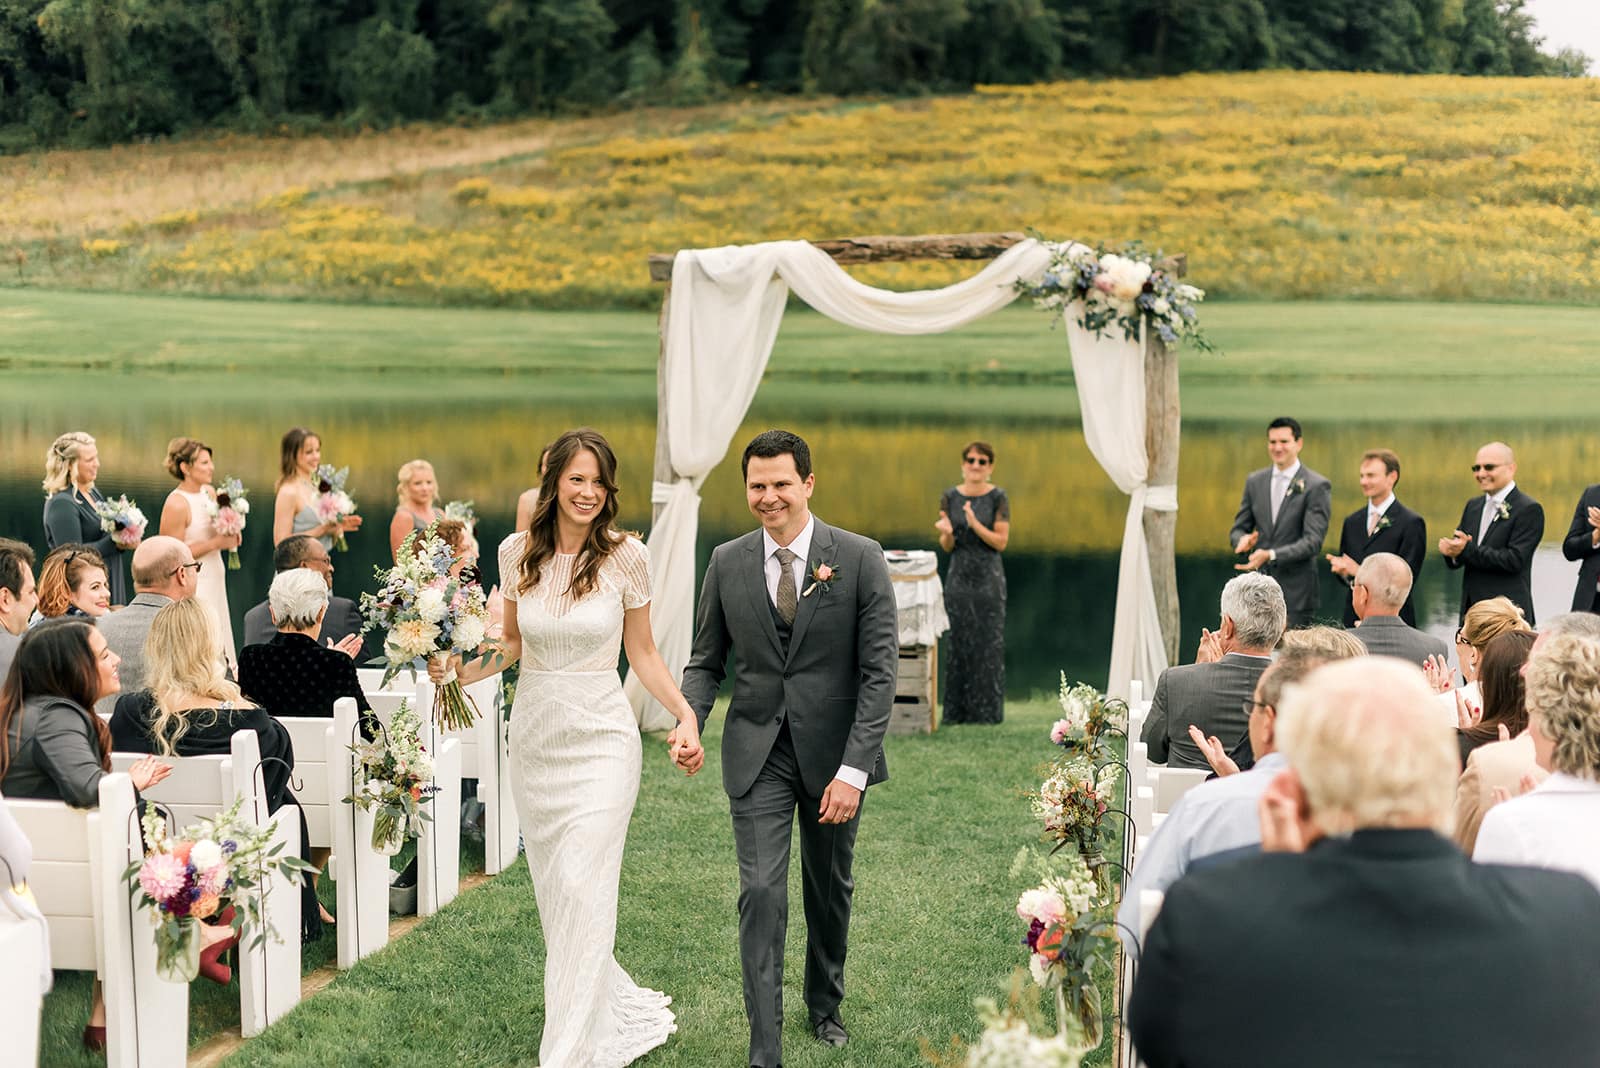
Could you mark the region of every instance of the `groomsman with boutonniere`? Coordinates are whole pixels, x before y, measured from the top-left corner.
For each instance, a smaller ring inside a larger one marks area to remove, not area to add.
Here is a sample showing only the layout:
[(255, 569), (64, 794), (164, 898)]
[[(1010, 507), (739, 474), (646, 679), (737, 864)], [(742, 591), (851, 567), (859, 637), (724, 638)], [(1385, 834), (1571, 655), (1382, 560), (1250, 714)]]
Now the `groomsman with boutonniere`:
[(1572, 604), (1572, 610), (1600, 613), (1600, 483), (1585, 488), (1576, 507), (1572, 523), (1563, 543), (1563, 553), (1568, 560), (1581, 561), (1578, 579)]
[(1367, 504), (1344, 518), (1338, 554), (1326, 556), (1333, 572), (1345, 583), (1343, 626), (1354, 627), (1357, 621), (1350, 588), (1362, 562), (1375, 553), (1390, 553), (1400, 557), (1409, 567), (1412, 578), (1412, 593), (1406, 597), (1399, 616), (1408, 626), (1415, 627), (1414, 593), (1426, 552), (1426, 526), (1423, 517), (1398, 502), (1394, 492), (1400, 477), (1400, 460), (1392, 450), (1374, 449), (1364, 453), (1359, 470), (1359, 483)]
[(1515, 476), (1517, 469), (1512, 449), (1503, 442), (1492, 442), (1479, 449), (1471, 470), (1483, 493), (1467, 502), (1458, 528), (1449, 536), (1440, 539), (1439, 548), (1450, 568), (1464, 570), (1460, 617), (1476, 602), (1504, 595), (1523, 610), (1529, 625), (1535, 624), (1531, 579), (1532, 560), (1545, 528), (1542, 505), (1516, 487)]
[(1318, 608), (1318, 578), (1315, 563), (1328, 529), (1331, 511), (1331, 484), (1327, 478), (1300, 463), (1299, 456), (1303, 445), (1302, 428), (1296, 419), (1281, 416), (1269, 424), (1267, 442), (1271, 466), (1253, 472), (1247, 477), (1241, 504), (1229, 537), (1234, 553), (1247, 557), (1235, 570), (1261, 572), (1274, 578), (1283, 590), (1291, 628), (1312, 623)]

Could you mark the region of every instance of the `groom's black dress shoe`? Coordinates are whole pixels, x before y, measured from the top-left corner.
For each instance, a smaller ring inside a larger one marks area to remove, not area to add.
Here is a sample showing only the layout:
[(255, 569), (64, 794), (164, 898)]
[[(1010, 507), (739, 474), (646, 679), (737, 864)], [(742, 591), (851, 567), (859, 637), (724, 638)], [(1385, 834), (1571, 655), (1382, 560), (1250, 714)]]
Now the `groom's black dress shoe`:
[(817, 1040), (829, 1046), (840, 1047), (847, 1045), (849, 1037), (840, 1019), (835, 1014), (812, 1021), (814, 1034)]

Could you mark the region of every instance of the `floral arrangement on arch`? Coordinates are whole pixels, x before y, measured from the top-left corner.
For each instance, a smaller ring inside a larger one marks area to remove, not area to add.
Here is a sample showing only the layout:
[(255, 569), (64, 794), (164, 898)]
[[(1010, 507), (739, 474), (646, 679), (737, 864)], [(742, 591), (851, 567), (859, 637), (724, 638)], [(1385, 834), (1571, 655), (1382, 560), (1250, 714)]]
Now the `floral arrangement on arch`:
[(276, 820), (260, 828), (241, 818), (242, 796), (220, 815), (197, 822), (175, 837), (169, 834), (166, 818), (152, 805), (141, 820), (147, 854), (123, 873), (136, 904), (150, 909), (156, 930), (157, 972), (168, 981), (188, 983), (199, 973), (199, 922), (233, 909), (232, 927), (242, 938), (252, 930), (257, 932), (252, 948), (269, 936), (280, 942), (282, 937), (261, 914), (256, 890), (271, 871), (277, 871), (296, 883), (302, 873), (316, 870), (298, 857), (284, 854), (282, 843), (272, 844)]
[(382, 854), (392, 856), (399, 852), (406, 840), (417, 837), (432, 815), (423, 807), (437, 789), (432, 783), (435, 767), (420, 738), (420, 719), (407, 701), (402, 701), (378, 739), (357, 743), (351, 747), (357, 758), (353, 795), (342, 800), (374, 813), (371, 841), (373, 849)]
[[(229, 476), (215, 487), (215, 499), (207, 497), (207, 509), (213, 529), (218, 535), (227, 536), (242, 534), (250, 508), (247, 491), (239, 478)], [(240, 570), (241, 564), (238, 548), (228, 550), (226, 567), (230, 570)]]
[(125, 494), (116, 498), (94, 502), (94, 509), (99, 519), (102, 531), (111, 535), (113, 542), (119, 549), (130, 550), (137, 547), (144, 535), (147, 524), (147, 518), (140, 508)]
[(1214, 346), (1200, 328), (1196, 307), (1204, 298), (1204, 290), (1182, 282), (1161, 264), (1165, 258), (1159, 250), (1152, 255), (1138, 242), (1129, 243), (1116, 252), (1075, 243), (1046, 242), (1052, 257), (1038, 281), (1018, 280), (1015, 284), (1018, 291), (1034, 300), (1036, 306), (1059, 316), (1076, 307), (1076, 323), (1098, 337), (1117, 327), (1127, 341), (1140, 341), (1148, 329), (1167, 344), (1189, 343), (1204, 351), (1214, 351)]
[[(450, 574), (456, 559), (450, 546), (437, 533), (435, 523), (424, 531), (408, 534), (398, 550), (398, 562), (390, 569), (374, 569), (381, 586), (378, 594), (362, 593), (363, 632), (379, 628), (385, 632), (383, 654), (370, 663), (385, 665), (383, 680), (385, 687), (400, 670), (426, 670), (430, 658), (474, 654), (484, 645), (490, 620), (486, 595), (480, 583), (469, 577)], [(452, 671), (436, 689), (434, 716), (445, 730), (461, 730), (475, 722), (477, 713)]]
[[(316, 473), (317, 495), (313, 503), (319, 521), (326, 523), (338, 523), (356, 513), (357, 505), (345, 490), (349, 470), (348, 466), (336, 469), (330, 464), (318, 465)], [(333, 532), (334, 548), (338, 551), (348, 551), (348, 544), (341, 526)]]

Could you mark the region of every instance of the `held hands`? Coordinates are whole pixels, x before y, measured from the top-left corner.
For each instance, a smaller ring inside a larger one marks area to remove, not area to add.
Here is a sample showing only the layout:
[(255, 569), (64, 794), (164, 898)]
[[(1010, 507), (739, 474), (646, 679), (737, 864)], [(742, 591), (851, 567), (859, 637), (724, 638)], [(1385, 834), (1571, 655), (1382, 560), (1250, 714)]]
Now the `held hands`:
[(1333, 574), (1348, 579), (1353, 579), (1360, 566), (1346, 554), (1326, 554), (1325, 558), (1330, 565)]
[(331, 638), (327, 640), (326, 644), (328, 648), (341, 652), (354, 659), (361, 650), (363, 643), (362, 636), (358, 633), (349, 635), (335, 643)]
[(1454, 689), (1454, 677), (1443, 656), (1434, 653), (1424, 661), (1422, 666), (1428, 685), (1437, 693), (1444, 693)]
[(1464, 550), (1468, 543), (1472, 540), (1472, 536), (1457, 529), (1451, 536), (1440, 539), (1438, 545), (1441, 554), (1452, 559), (1458, 557)]
[(819, 822), (823, 824), (841, 824), (849, 822), (858, 813), (862, 791), (835, 777), (825, 789), (819, 810)]
[(1196, 726), (1191, 724), (1188, 728), (1189, 735), (1219, 778), (1237, 774), (1240, 770), (1237, 764), (1230, 758), (1220, 740), (1214, 736), (1208, 737)]
[(1257, 544), (1260, 536), (1259, 531), (1254, 531), (1242, 537), (1234, 547), (1234, 553), (1241, 555), (1251, 552)]
[(144, 756), (137, 761), (128, 769), (128, 774), (134, 788), (141, 792), (163, 781), (172, 772), (172, 765), (162, 762), (154, 756)]
[(697, 724), (691, 720), (679, 721), (678, 726), (667, 736), (670, 758), (688, 776), (692, 776), (700, 770), (704, 760), (704, 751), (699, 738)]

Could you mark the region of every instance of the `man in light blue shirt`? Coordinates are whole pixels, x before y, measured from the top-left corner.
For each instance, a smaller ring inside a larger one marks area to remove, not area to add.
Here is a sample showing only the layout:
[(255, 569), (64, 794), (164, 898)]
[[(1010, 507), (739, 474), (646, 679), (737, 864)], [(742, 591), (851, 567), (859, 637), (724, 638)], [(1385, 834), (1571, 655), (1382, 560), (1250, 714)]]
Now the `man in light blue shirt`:
[(1261, 841), (1257, 802), (1273, 779), (1288, 766), (1286, 758), (1275, 750), (1276, 709), (1284, 691), (1330, 659), (1324, 651), (1293, 647), (1280, 652), (1259, 679), (1247, 708), (1249, 740), (1257, 761), (1249, 771), (1240, 772), (1227, 755), (1227, 748), (1216, 738), (1207, 738), (1196, 728), (1191, 728), (1195, 741), (1219, 775), (1184, 793), (1149, 840), (1139, 851), (1118, 912), (1118, 933), (1129, 953), (1138, 955), (1139, 901), (1142, 890), (1165, 890), (1198, 862), (1218, 854), (1258, 847)]

